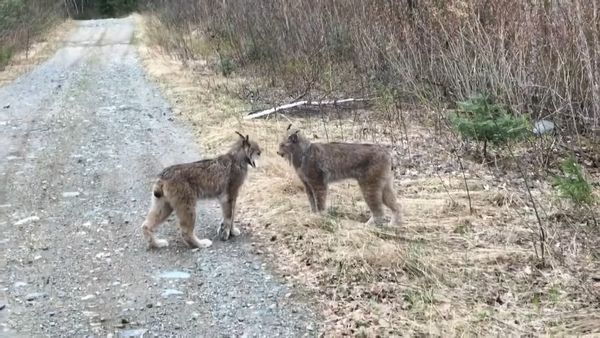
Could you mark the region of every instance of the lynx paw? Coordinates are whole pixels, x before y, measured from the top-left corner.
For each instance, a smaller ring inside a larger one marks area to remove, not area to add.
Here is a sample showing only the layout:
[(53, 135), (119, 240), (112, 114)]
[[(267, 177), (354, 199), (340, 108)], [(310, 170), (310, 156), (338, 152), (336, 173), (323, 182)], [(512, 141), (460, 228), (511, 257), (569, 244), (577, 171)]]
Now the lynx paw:
[(366, 223), (367, 226), (382, 226), (383, 224), (382, 219), (380, 218), (374, 217), (370, 217), (370, 218)]
[(168, 245), (168, 241), (165, 239), (154, 239), (153, 242), (150, 243), (150, 247), (153, 248), (160, 248), (167, 247)]
[(389, 226), (396, 227), (398, 227), (402, 225), (402, 217), (400, 216), (393, 216), (390, 222)]
[(212, 246), (212, 241), (209, 239), (200, 239), (198, 242), (198, 247), (201, 248), (207, 248), (211, 246)]
[(219, 228), (218, 233), (219, 236), (222, 241), (225, 241), (229, 239), (230, 235), (230, 228), (222, 223)]

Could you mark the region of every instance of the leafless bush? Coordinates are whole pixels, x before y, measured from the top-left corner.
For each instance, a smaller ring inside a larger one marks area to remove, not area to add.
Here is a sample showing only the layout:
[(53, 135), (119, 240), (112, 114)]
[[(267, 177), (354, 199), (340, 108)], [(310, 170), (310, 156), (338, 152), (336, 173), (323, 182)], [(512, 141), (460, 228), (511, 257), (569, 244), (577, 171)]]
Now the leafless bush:
[[(538, 117), (550, 117), (574, 131), (585, 125), (597, 128), (600, 120), (600, 20), (597, 2), (577, 0), (572, 2), (503, 0), (494, 2), (484, 0), (416, 1), (359, 0), (353, 1), (326, 0), (308, 1), (249, 0), (245, 1), (187, 0), (150, 1), (167, 31), (187, 32), (200, 29), (215, 41), (220, 53), (232, 58), (241, 66), (254, 65), (274, 82), (302, 92), (308, 87), (326, 92), (362, 90), (364, 83), (372, 92), (379, 88), (394, 88), (400, 100), (437, 105), (463, 98), (475, 92), (485, 92), (510, 105), (518, 112)], [(191, 41), (170, 39), (164, 42), (171, 51), (179, 50), (178, 55), (189, 55)]]
[(26, 54), (32, 43), (34, 38), (40, 33), (48, 29), (51, 25), (55, 24), (66, 15), (65, 4), (63, 1), (51, 0), (0, 0), (0, 71), (8, 63), (14, 53), (25, 50)]

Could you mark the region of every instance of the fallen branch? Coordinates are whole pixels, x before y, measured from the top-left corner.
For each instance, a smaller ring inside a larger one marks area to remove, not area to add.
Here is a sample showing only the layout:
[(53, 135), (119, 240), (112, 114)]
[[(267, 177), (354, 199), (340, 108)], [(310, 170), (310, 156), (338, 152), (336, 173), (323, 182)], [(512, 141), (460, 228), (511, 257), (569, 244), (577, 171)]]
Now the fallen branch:
[(244, 119), (251, 119), (267, 115), (283, 110), (305, 105), (315, 106), (330, 105), (335, 105), (343, 103), (354, 102), (361, 102), (368, 101), (371, 99), (361, 98), (349, 98), (347, 99), (334, 100), (316, 101), (312, 101), (304, 100), (291, 103), (268, 109), (249, 114), (244, 117)]

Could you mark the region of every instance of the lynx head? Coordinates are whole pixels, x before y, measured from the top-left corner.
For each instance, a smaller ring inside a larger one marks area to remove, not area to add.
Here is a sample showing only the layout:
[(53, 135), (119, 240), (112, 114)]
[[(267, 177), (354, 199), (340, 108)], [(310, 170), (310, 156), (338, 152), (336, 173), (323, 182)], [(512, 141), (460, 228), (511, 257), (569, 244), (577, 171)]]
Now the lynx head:
[(240, 133), (236, 131), (236, 133), (241, 137), (240, 150), (243, 152), (244, 160), (250, 165), (254, 168), (256, 168), (256, 164), (260, 157), (261, 153), (261, 149), (259, 145), (254, 141), (249, 140), (249, 135), (244, 136)]
[(301, 153), (303, 150), (307, 141), (300, 134), (300, 129), (293, 132), (289, 132), (292, 125), (290, 124), (287, 129), (288, 133), (287, 134), (279, 145), (279, 148), (277, 152), (278, 155), (289, 160), (291, 160), (294, 154)]

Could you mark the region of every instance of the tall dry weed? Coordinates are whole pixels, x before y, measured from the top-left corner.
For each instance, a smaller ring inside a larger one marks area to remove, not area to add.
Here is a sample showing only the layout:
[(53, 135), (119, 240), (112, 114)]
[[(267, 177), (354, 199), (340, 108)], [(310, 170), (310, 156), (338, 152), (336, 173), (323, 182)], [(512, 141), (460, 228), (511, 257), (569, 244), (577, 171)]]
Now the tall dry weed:
[[(462, 99), (475, 92), (489, 93), (518, 112), (538, 118), (544, 117), (562, 122), (562, 126), (571, 130), (598, 128), (600, 117), (600, 43), (600, 20), (597, 2), (579, 0), (571, 2), (505, 0), (493, 2), (483, 0), (415, 1), (360, 0), (354, 1), (327, 0), (307, 1), (251, 0), (247, 1), (177, 0), (173, 1), (150, 1), (168, 34), (201, 30), (213, 41), (219, 53), (233, 59), (241, 66), (252, 65), (271, 80), (271, 84), (280, 84), (299, 93), (315, 88), (321, 93), (351, 93), (376, 94), (382, 88), (394, 88), (399, 100), (439, 105)], [(163, 43), (172, 53), (192, 59), (194, 41), (182, 39), (169, 39)]]

